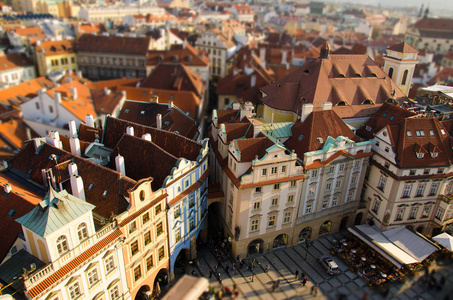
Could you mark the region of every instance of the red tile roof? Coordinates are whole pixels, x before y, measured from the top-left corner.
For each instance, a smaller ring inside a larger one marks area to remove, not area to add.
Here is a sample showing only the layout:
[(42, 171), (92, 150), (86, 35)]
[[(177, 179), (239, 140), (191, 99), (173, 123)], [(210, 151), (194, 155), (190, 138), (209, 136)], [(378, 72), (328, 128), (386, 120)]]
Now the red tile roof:
[(231, 142), (236, 139), (245, 138), (252, 138), (254, 133), (254, 126), (250, 123), (225, 123), (224, 126), (225, 128), (225, 132), (227, 136), (227, 141), (226, 139), (225, 143), (228, 144)]
[(34, 65), (32, 61), (24, 54), (16, 53), (11, 53), (4, 55), (0, 56), (0, 71), (3, 71), (18, 68), (29, 66), (33, 66)]
[(256, 138), (252, 138), (238, 139), (233, 142), (237, 144), (237, 148), (240, 152), (240, 162), (250, 162), (256, 158), (260, 159), (267, 153), (266, 150), (270, 147), (276, 145), (273, 141), (266, 137), (258, 137)]
[(146, 54), (150, 48), (151, 38), (149, 37), (134, 37), (112, 36), (97, 35), (87, 34), (83, 34), (79, 39), (77, 43), (76, 50), (79, 51), (91, 52), (112, 53), (135, 54), (142, 55), (146, 55)]
[(453, 29), (453, 19), (439, 18), (421, 18), (412, 26), (414, 27), (420, 30), (420, 29), (437, 30), (452, 31)]
[(90, 91), (93, 104), (95, 110), (98, 115), (105, 114), (112, 114), (116, 111), (123, 100), (123, 94), (119, 92), (113, 92), (109, 90), (106, 91), (105, 89), (99, 90), (95, 89), (91, 89)]
[(419, 53), (419, 51), (406, 42), (402, 42), (402, 43), (397, 44), (388, 48), (388, 50), (397, 51), (397, 52), (406, 53)]
[(149, 51), (147, 55), (147, 66), (155, 66), (161, 63), (181, 63), (186, 66), (194, 66), (205, 67), (209, 66), (209, 58), (204, 50), (198, 50), (191, 46), (186, 42), (184, 46), (180, 45), (172, 45), (170, 50), (162, 51)]
[(312, 62), (307, 63), (296, 71), (276, 82), (261, 89), (267, 96), (262, 98), (262, 102), (266, 105), (273, 108), (300, 114), (302, 104), (311, 103), (316, 107), (320, 107), (323, 102), (327, 101), (333, 104), (360, 105), (366, 100), (370, 100), (375, 104), (382, 104), (391, 98), (397, 101), (407, 100), (406, 96), (386, 74), (367, 55), (330, 55), (328, 59), (319, 58)]
[[(0, 155), (0, 159), (5, 159), (8, 157), (12, 156), (13, 152), (20, 149), (22, 146), (24, 141), (28, 140), (30, 138), (39, 137), (39, 135), (32, 130), (22, 119), (17, 118), (12, 118), (8, 120), (0, 123), (0, 146), (3, 150), (7, 150), (8, 154), (6, 156)], [(27, 132), (28, 130), (30, 135), (29, 137)]]
[(70, 53), (75, 53), (75, 40), (61, 40), (59, 41), (43, 41), (38, 45), (36, 47), (36, 52), (42, 52), (46, 56), (58, 55)]

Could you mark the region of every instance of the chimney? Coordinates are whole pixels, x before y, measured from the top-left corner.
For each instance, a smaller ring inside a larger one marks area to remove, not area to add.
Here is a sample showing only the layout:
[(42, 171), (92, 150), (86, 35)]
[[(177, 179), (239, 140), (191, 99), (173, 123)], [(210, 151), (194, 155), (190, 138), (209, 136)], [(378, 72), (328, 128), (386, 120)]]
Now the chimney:
[(329, 57), (329, 51), (330, 49), (328, 44), (327, 42), (325, 43), (321, 46), (320, 57), (320, 58), (324, 59), (328, 59)]
[(2, 186), (4, 187), (4, 192), (8, 194), (12, 191), (12, 188), (10, 184), (6, 183)]
[(251, 87), (255, 87), (256, 83), (256, 74), (252, 74), (251, 77), (251, 81), (250, 85)]
[(162, 116), (161, 114), (157, 114), (156, 119), (156, 123), (157, 129), (162, 129)]
[(94, 124), (94, 119), (92, 115), (88, 114), (87, 114), (85, 118), (85, 122), (87, 126), (91, 127), (95, 127)]
[(58, 104), (62, 103), (61, 102), (62, 97), (61, 99), (61, 93), (59, 92), (54, 92), (54, 98), (56, 103)]
[(126, 129), (126, 134), (133, 136), (134, 136), (134, 128), (132, 126), (128, 126)]
[(173, 108), (173, 101), (169, 101), (171, 102), (168, 102), (168, 107), (169, 109)]
[(233, 69), (233, 75), (234, 77), (238, 75), (238, 73), (239, 73), (237, 68), (235, 66)]
[(81, 151), (80, 142), (78, 138), (76, 137), (71, 137), (70, 140), (70, 146), (71, 154), (79, 156), (81, 156)]
[(322, 105), (322, 110), (331, 110), (332, 108), (332, 103), (330, 102), (323, 102)]
[(302, 106), (301, 117), (301, 122), (304, 122), (308, 116), (312, 113), (313, 109), (313, 104), (305, 104)]
[(267, 48), (263, 47), (259, 49), (259, 57), (261, 61), (265, 63), (265, 59), (266, 49)]
[(70, 176), (74, 175), (78, 175), (78, 169), (76, 164), (72, 162), (68, 164), (68, 171)]
[(254, 124), (253, 127), (254, 128), (253, 135), (254, 138), (258, 136), (257, 135), (262, 131), (262, 125), (260, 124), (261, 125)]
[(60, 149), (62, 149), (62, 143), (59, 138), (59, 132), (57, 131), (51, 131), (47, 137), (46, 138), (46, 142)]
[(41, 140), (39, 138), (35, 138), (34, 140), (33, 138), (33, 141), (36, 153), (38, 153), (39, 148), (40, 150), (41, 144)]
[(287, 62), (287, 51), (286, 49), (282, 49), (282, 59), (281, 64), (286, 64)]
[(73, 174), (75, 175), (71, 175), (70, 180), (72, 195), (84, 201), (86, 201), (86, 199), (84, 189), (83, 181), (81, 176), (77, 175)]
[(286, 70), (289, 70), (290, 68), (290, 64), (288, 61), (286, 64)]
[(109, 95), (111, 91), (110, 92), (110, 88), (109, 90), (106, 86), (104, 89), (104, 91), (105, 95)]
[(79, 71), (77, 71), (77, 76), (81, 78), (84, 78), (82, 77), (82, 73), (79, 69)]
[(74, 120), (70, 120), (68, 126), (69, 124), (70, 137), (77, 137), (77, 135), (76, 124)]
[(72, 95), (74, 100), (77, 100), (78, 97), (77, 88), (72, 86), (70, 88), (70, 92)]
[(119, 154), (115, 157), (115, 159), (116, 171), (124, 175), (126, 175), (125, 170), (125, 164), (124, 157)]
[(144, 133), (146, 134), (142, 135), (142, 138), (147, 141), (151, 141), (150, 142), (152, 141), (151, 135), (148, 133)]

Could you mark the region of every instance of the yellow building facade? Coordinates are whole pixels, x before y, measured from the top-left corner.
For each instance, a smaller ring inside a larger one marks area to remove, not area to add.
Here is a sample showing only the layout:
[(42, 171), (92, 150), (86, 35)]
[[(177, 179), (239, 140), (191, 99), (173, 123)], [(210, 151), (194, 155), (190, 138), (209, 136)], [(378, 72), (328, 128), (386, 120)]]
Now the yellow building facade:
[(64, 40), (62, 41), (55, 41), (43, 42), (39, 43), (36, 47), (36, 59), (38, 67), (39, 75), (44, 76), (54, 71), (59, 71), (64, 72), (70, 70), (74, 71), (74, 72), (78, 70), (77, 63), (77, 57), (74, 48), (75, 40)]

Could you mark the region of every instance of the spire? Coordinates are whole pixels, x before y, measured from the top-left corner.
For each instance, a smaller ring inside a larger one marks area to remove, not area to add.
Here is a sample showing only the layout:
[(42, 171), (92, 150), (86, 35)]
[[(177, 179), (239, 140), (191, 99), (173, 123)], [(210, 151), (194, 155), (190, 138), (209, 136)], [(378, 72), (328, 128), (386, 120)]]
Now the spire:
[(327, 40), (321, 47), (320, 58), (324, 59), (328, 59), (329, 57), (329, 50), (330, 50)]

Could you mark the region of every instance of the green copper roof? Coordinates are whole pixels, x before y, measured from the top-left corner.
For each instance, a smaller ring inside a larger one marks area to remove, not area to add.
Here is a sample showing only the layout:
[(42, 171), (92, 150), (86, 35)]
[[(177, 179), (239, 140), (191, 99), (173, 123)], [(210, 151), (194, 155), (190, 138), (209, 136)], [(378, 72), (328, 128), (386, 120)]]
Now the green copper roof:
[(262, 132), (267, 135), (274, 138), (286, 138), (291, 136), (292, 135), (291, 130), (291, 128), (294, 123), (295, 122), (277, 122), (275, 123), (266, 123), (262, 125)]
[(57, 192), (51, 187), (50, 187), (49, 191), (42, 201), (31, 211), (25, 215), (17, 219), (16, 221), (28, 229), (40, 236), (45, 237), (71, 222), (86, 213), (92, 210), (95, 206), (70, 194), (65, 190)]

